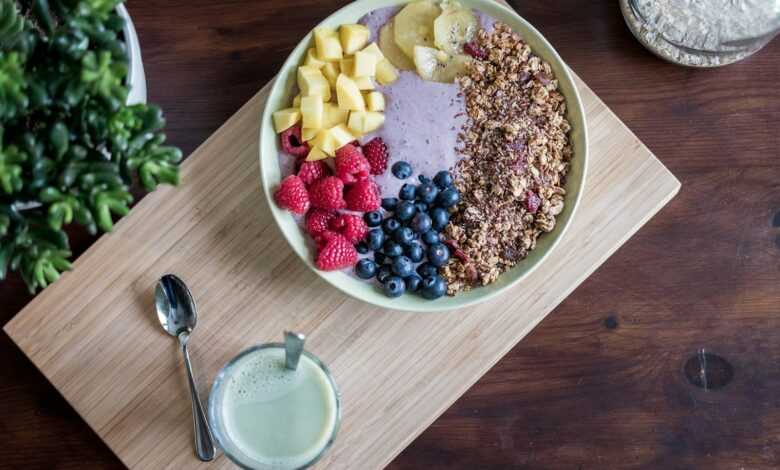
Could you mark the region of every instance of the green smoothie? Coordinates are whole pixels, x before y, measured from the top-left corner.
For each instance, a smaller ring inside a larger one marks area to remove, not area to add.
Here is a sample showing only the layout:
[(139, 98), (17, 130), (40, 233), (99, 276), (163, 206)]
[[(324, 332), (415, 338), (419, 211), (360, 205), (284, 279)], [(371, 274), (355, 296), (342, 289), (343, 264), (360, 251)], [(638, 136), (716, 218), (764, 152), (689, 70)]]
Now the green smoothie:
[(285, 353), (282, 347), (271, 346), (252, 350), (238, 357), (233, 363), (226, 367), (215, 388), (210, 407), (215, 434), (226, 453), (240, 464), (253, 468), (293, 469), (303, 467), (315, 460), (328, 446), (338, 426), (338, 396), (330, 378), (317, 361), (304, 353), (295, 372), (285, 368)]

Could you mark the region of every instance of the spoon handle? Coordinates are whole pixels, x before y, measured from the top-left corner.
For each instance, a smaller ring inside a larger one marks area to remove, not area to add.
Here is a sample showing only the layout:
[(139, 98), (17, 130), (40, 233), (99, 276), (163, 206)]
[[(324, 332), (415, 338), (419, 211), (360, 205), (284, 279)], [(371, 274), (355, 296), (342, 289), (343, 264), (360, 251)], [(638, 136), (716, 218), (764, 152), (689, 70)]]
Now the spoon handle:
[(194, 426), (195, 447), (198, 458), (203, 461), (210, 461), (214, 459), (215, 455), (215, 448), (213, 438), (211, 432), (197, 389), (192, 370), (188, 351), (186, 334), (183, 333), (180, 337), (191, 395)]

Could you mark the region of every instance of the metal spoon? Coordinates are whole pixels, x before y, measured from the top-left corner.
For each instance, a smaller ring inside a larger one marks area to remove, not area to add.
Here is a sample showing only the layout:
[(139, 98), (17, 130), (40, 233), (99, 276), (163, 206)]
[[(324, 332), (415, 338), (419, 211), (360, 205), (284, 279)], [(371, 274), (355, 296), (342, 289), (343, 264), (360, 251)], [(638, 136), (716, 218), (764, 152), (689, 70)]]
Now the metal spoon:
[(285, 347), (285, 367), (290, 370), (296, 370), (299, 362), (300, 357), (304, 350), (305, 336), (304, 334), (288, 331), (284, 331), (285, 339), (284, 343)]
[(200, 400), (193, 375), (187, 346), (189, 338), (197, 323), (197, 318), (195, 302), (189, 290), (183, 281), (174, 275), (168, 274), (162, 277), (155, 288), (155, 305), (158, 318), (164, 330), (169, 334), (178, 338), (182, 348), (191, 394), (194, 425), (195, 447), (198, 458), (203, 461), (212, 461), (215, 456), (215, 449), (214, 442), (203, 407)]

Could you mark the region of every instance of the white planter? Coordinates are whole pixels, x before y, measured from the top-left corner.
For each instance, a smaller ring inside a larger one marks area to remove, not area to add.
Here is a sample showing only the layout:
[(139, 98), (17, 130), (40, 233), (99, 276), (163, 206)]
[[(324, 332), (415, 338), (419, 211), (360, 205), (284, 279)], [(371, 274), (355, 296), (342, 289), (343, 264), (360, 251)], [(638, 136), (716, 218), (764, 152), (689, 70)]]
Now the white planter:
[(129, 58), (129, 64), (127, 81), (130, 88), (127, 104), (147, 103), (147, 91), (145, 75), (142, 61), (140, 45), (132, 20), (124, 4), (120, 4), (117, 8), (118, 13), (125, 21), (125, 25), (123, 32)]

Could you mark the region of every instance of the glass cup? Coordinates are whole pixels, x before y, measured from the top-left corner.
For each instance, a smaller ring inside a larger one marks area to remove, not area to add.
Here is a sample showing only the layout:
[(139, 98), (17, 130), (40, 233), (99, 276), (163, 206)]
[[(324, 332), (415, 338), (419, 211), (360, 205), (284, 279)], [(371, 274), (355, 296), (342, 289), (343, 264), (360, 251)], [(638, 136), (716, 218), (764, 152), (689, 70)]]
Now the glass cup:
[(317, 462), (332, 444), (339, 428), (341, 417), (341, 400), (339, 391), (330, 370), (315, 356), (304, 350), (296, 370), (285, 369), (285, 345), (281, 343), (268, 343), (249, 348), (232, 359), (219, 371), (211, 390), (208, 406), (209, 421), (216, 441), (228, 458), (242, 468), (256, 470), (288, 470), (305, 468)]

